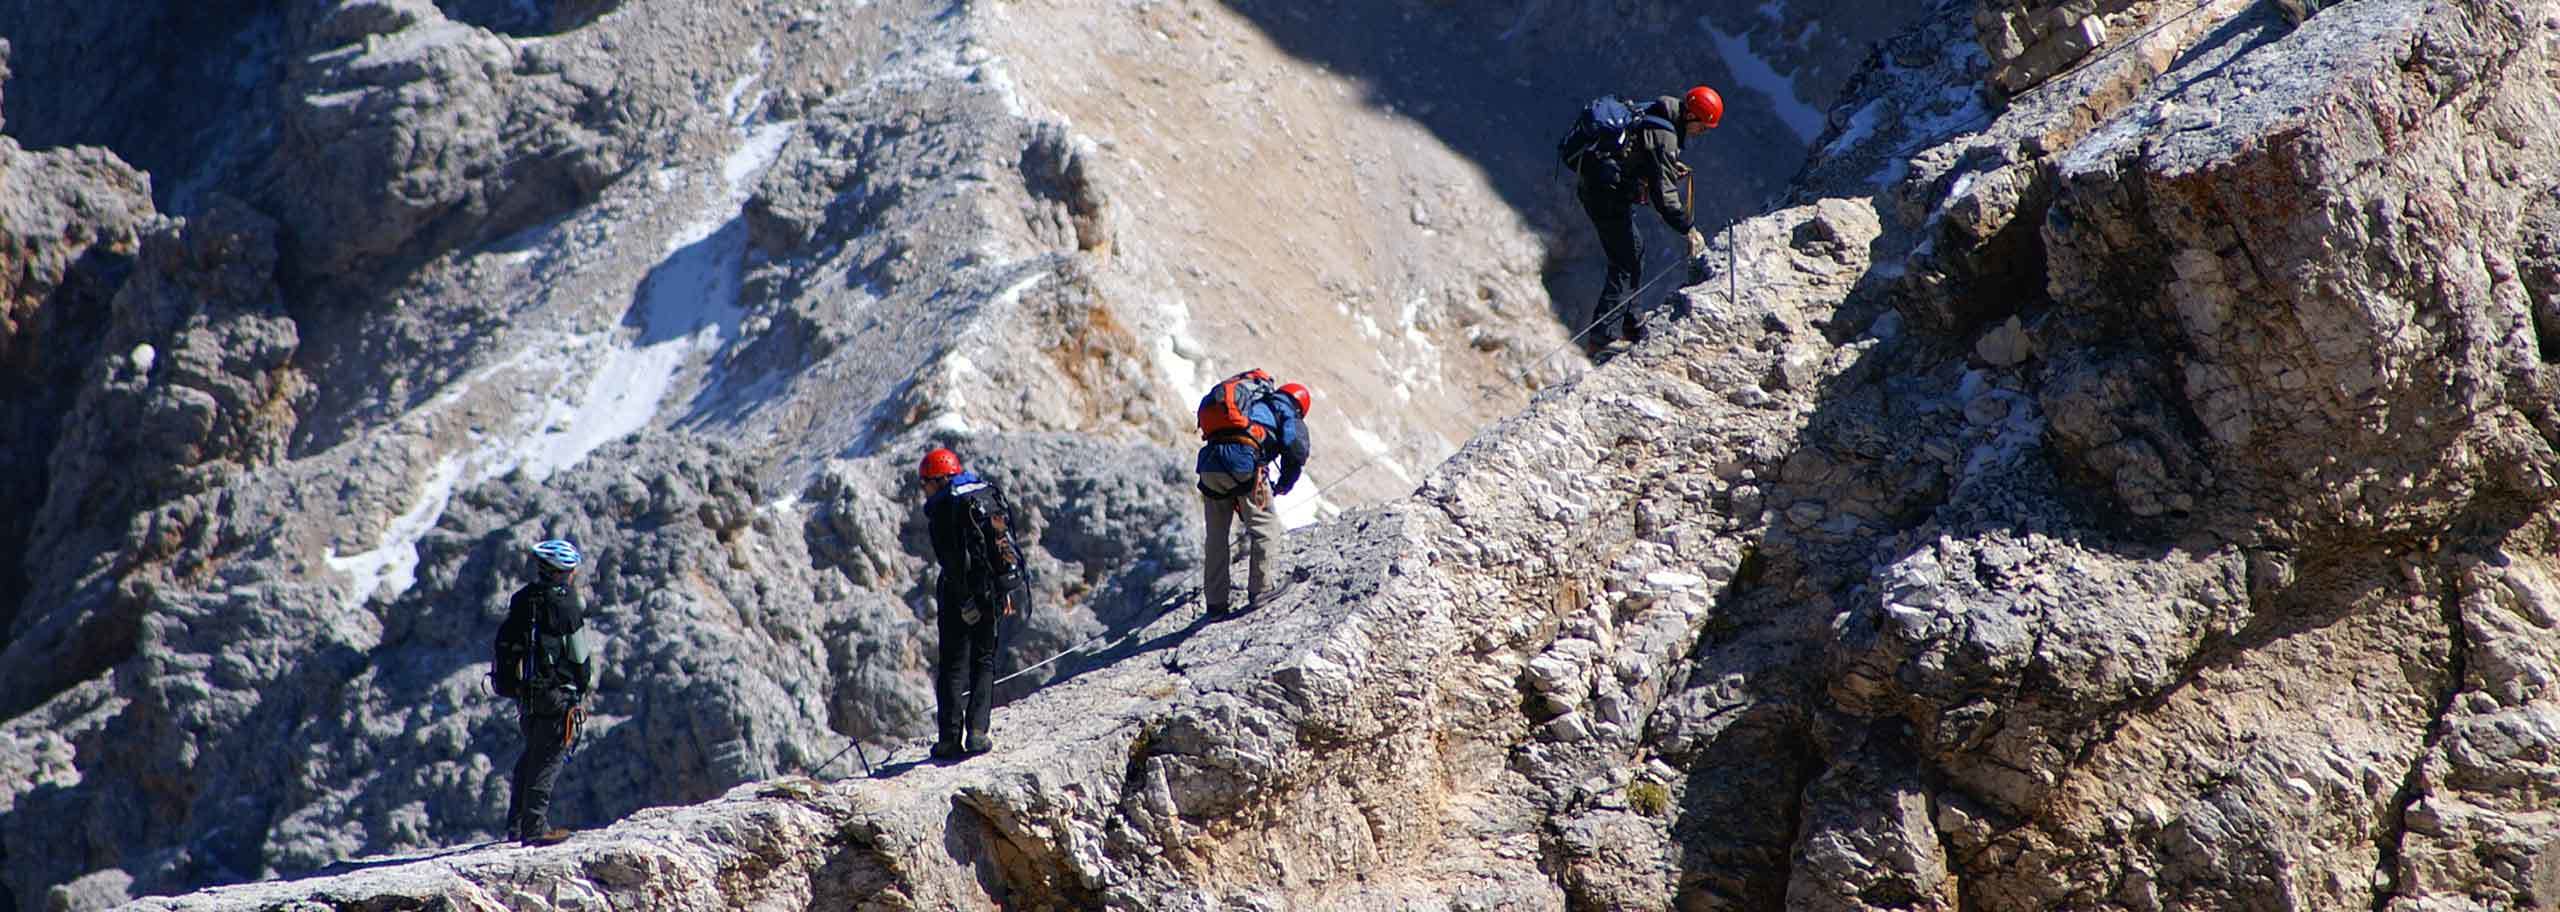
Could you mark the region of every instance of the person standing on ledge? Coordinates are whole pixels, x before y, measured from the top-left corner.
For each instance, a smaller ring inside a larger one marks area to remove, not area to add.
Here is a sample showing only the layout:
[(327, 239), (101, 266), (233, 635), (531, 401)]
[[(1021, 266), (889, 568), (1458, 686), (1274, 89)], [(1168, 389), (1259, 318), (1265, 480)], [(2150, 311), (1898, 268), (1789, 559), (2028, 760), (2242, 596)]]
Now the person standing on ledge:
[(555, 782), (584, 717), (584, 701), (597, 688), (600, 667), (596, 639), (583, 622), (583, 609), (572, 583), (584, 557), (572, 542), (551, 538), (530, 548), (537, 578), (515, 592), (494, 643), (493, 686), (499, 695), (518, 701), (520, 729), (527, 743), (514, 768), (507, 819), (509, 837), (527, 845), (549, 845), (568, 839), (570, 831), (549, 827), (547, 813)]
[(918, 477), (928, 496), (924, 508), (939, 572), (936, 587), (939, 652), (935, 676), (937, 738), (930, 755), (937, 760), (958, 759), (992, 750), (989, 732), (995, 671), (999, 656), (998, 617), (1013, 613), (1014, 592), (1020, 585), (1023, 560), (1016, 542), (1011, 506), (997, 486), (964, 468), (956, 452), (936, 447), (919, 464)]

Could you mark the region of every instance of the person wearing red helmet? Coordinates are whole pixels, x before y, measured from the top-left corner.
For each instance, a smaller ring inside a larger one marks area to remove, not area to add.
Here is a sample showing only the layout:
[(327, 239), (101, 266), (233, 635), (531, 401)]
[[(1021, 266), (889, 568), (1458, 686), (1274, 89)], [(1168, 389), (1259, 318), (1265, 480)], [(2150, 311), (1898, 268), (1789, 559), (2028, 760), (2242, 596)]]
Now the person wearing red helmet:
[(1719, 92), (1702, 84), (1677, 97), (1663, 96), (1642, 105), (1613, 98), (1594, 100), (1559, 147), (1559, 155), (1577, 176), (1577, 196), (1598, 234), (1609, 264), (1605, 281), (1591, 317), (1595, 321), (1626, 307), (1632, 320), (1634, 303), (1627, 299), (1642, 287), (1643, 243), (1632, 214), (1636, 206), (1650, 202), (1666, 225), (1685, 236), (1689, 258), (1693, 261), (1705, 253), (1705, 242), (1679, 183), (1690, 171), (1680, 157), (1687, 138), (1719, 126), (1724, 107)]
[(1022, 558), (1013, 534), (1014, 522), (1009, 504), (998, 487), (965, 468), (954, 451), (938, 447), (924, 455), (916, 473), (928, 496), (924, 507), (939, 572), (936, 581), (938, 652), (935, 679), (937, 739), (930, 752), (935, 759), (955, 759), (991, 750), (989, 731), (994, 677), (999, 651), (997, 628), (999, 616), (1012, 613), (1014, 592), (1021, 579)]
[[(1203, 443), (1195, 463), (1206, 527), (1202, 600), (1212, 617), (1228, 613), (1232, 600), (1230, 537), (1236, 519), (1244, 520), (1248, 563), (1247, 606), (1259, 608), (1271, 592), (1269, 583), (1278, 572), (1277, 543), (1284, 530), (1273, 504), (1275, 494), (1289, 494), (1300, 477), (1311, 450), (1304, 420), (1312, 405), (1312, 392), (1299, 382), (1276, 385), (1270, 375), (1256, 368), (1222, 380), (1201, 400), (1198, 415)], [(1264, 472), (1274, 461), (1279, 465), (1276, 484)]]

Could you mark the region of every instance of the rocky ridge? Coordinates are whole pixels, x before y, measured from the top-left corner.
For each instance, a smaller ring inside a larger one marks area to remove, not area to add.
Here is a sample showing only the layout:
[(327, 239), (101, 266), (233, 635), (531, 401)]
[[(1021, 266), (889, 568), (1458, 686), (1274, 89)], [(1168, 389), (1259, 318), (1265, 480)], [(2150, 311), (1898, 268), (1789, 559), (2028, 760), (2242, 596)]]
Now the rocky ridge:
[[(2541, 352), (2557, 169), (2533, 139), (2551, 135), (2558, 10), (2543, 2), (2363, 0), (2316, 11), (2250, 4), (1944, 5), (1878, 56), (1806, 171), (1800, 205), (1741, 224), (1732, 274), (1686, 290), (1695, 312), (1527, 407), (1427, 475), (1416, 494), (1289, 535), (1306, 579), (1268, 610), (1208, 624), (1129, 573), (1112, 650), (998, 712), (1006, 752), (855, 781), (768, 779), (691, 808), (649, 811), (544, 852), (491, 847), (148, 902), (148, 907), (741, 907), (1603, 907), (2500, 909), (2552, 903), (2545, 779), (2552, 591), (2550, 380)], [(734, 452), (708, 447), (665, 476), (573, 479), (566, 494), (497, 483), (422, 542), (421, 576), (491, 588), (500, 512), (640, 517), (608, 553), (777, 560), (757, 578), (799, 575), (787, 520), (824, 516), (800, 546), (911, 586), (911, 561), (889, 546), (896, 455), (825, 466), (801, 507), (770, 511)], [(651, 597), (659, 579), (728, 579), (706, 562), (608, 571), (631, 626), (753, 598)], [(122, 696), (85, 683), (15, 721), (99, 726)], [(686, 735), (718, 724), (636, 715), (606, 738), (649, 738), (644, 756), (687, 756)], [(2003, 9), (2085, 37), (2090, 49), (1983, 38)], [(772, 746), (694, 761), (693, 789), (766, 774), (754, 760), (800, 749)], [(1048, 237), (1091, 254), (1069, 166)], [(1021, 441), (1021, 465), (1073, 458), (1074, 441)], [(805, 717), (868, 705), (774, 695)], [(1143, 470), (1095, 485), (1147, 503)]]
[[(1718, 612), (1713, 592), (1739, 572), (1753, 528), (1697, 507), (1730, 500), (1770, 473), (1814, 408), (1815, 382), (1768, 395), (1760, 378), (1789, 360), (1813, 361), (1808, 380), (1851, 368), (1862, 351), (1828, 345), (1819, 329), (1830, 312), (1706, 302), (1715, 318), (1670, 327), (1606, 371), (1543, 398), (1428, 479), (1415, 498), (1293, 534), (1288, 556), (1305, 578), (1263, 611), (1214, 623), (1187, 607), (1134, 632), (1101, 666), (999, 708), (995, 728), (1021, 744), (957, 766), (920, 765), (911, 750), (873, 777), (835, 783), (774, 779), (695, 808), (655, 812), (545, 852), (470, 850), (429, 864), (283, 884), (240, 886), (144, 907), (268, 908), (300, 896), (358, 909), (399, 898), (474, 907), (591, 902), (656, 909), (841, 903), (863, 908), (1139, 906), (1153, 908), (1402, 908), (1437, 901), (1478, 908), (1632, 899), (1670, 874), (1663, 858), (1629, 869), (1613, 854), (1633, 784), (1655, 775), (1629, 760), (1674, 668)], [(1805, 257), (1805, 274), (1770, 289), (1772, 303), (1844, 296), (1863, 263)], [(1876, 224), (1855, 206), (1831, 205), (1771, 216), (1861, 240)], [(1732, 410), (1722, 425), (1664, 421), (1662, 415), (1703, 408)], [(708, 854), (648, 847), (697, 838), (717, 844)], [(1568, 551), (1552, 547), (1557, 525), (1586, 532)], [(1559, 886), (1544, 869), (1561, 858), (1575, 871)], [(1564, 833), (1541, 821), (1571, 818)]]
[[(1744, 224), (1730, 301), (1721, 275), (1686, 292), (1694, 312), (1479, 438), (1404, 499), (1292, 535), (1308, 579), (1272, 609), (1217, 624), (1164, 617), (1107, 663), (1005, 708), (1005, 731), (1068, 725), (979, 760), (842, 783), (778, 780), (535, 851), (490, 850), (326, 878), (215, 890), (161, 908), (263, 908), (307, 897), (354, 909), (431, 900), (471, 907), (951, 906), (1768, 908), (2522, 908), (2552, 903), (2551, 821), (2538, 807), (2555, 670), (2551, 394), (2540, 342), (2556, 170), (2549, 153), (2560, 9), (2520, 0), (2361, 0), (2308, 15), (2240, 2), (2111, 6), (2105, 41), (2057, 68), (1974, 38), (1986, 17), (1955, 3), (1880, 58), (1806, 175), (1807, 203)], [(2000, 73), (2005, 104), (1937, 123), (1954, 135), (1860, 133), (1861, 110), (1926, 111)]]
[[(959, 444), (1032, 503), (1040, 574), (1016, 661), (1148, 622), (1196, 570), (1179, 414), (1232, 350), (1270, 346), (1327, 392), (1328, 455), (1294, 512), (1309, 517), (1403, 490), (1480, 423), (1578, 371), (1539, 287), (1551, 264), (1537, 225), (1501, 204), (1538, 170), (1451, 143), (1358, 88), (1365, 75), (1306, 66), (1224, 4), (1133, 4), (1119, 17), (1019, 4), (306, 1), (282, 4), (147, 4), (110, 16), (54, 3), (0, 3), (0, 31), (26, 48), (6, 99), (10, 130), (54, 150), (11, 154), (0, 198), (24, 239), (27, 284), (11, 299), (7, 458), (25, 542), (0, 559), (10, 621), (0, 680), (0, 768), (26, 770), (0, 796), (0, 904), (82, 909), (486, 834), (503, 804), (504, 706), (481, 693), (485, 643), (525, 540), (569, 533), (598, 554), (594, 585), (617, 671), (561, 814), (596, 821), (814, 765), (853, 738), (879, 752), (920, 731), (929, 609), (906, 475), (912, 455), (933, 441)], [(1231, 165), (1156, 139), (1157, 120), (1096, 103), (1062, 74), (1081, 46), (1179, 62), (1225, 55), (1295, 119), (1276, 135), (1230, 117), (1236, 160), (1262, 170), (1258, 212), (1191, 188), (1237, 184)], [(1276, 242), (1326, 252), (1332, 267), (1304, 271), (1269, 252)], [(1309, 150), (1381, 136), (1351, 169)], [(1095, 662), (1073, 656), (1012, 686), (1085, 673)], [(1275, 225), (1273, 212), (1330, 212), (1331, 226)], [(166, 63), (102, 80), (99, 60)], [(1458, 12), (1419, 4), (1424, 23), (1474, 25)], [(1566, 18), (1541, 46), (1570, 45)]]

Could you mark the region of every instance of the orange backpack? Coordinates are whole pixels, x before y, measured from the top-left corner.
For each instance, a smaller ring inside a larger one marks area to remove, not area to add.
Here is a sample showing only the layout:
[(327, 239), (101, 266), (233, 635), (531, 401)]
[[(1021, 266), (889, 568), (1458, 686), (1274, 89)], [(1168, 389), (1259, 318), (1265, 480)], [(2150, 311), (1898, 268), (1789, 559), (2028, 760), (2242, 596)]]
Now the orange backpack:
[(1277, 393), (1274, 378), (1262, 369), (1251, 369), (1228, 378), (1213, 387), (1199, 404), (1197, 414), (1199, 429), (1203, 440), (1246, 443), (1259, 448), (1267, 433), (1266, 429), (1252, 422), (1249, 416), (1250, 407), (1263, 398)]

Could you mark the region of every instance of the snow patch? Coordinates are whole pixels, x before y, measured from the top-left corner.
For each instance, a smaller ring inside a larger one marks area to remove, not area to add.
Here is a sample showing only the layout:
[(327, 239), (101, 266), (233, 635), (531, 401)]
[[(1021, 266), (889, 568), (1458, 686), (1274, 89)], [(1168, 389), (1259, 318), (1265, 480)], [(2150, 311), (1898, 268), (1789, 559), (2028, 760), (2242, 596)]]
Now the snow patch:
[(1718, 53), (1741, 86), (1759, 92), (1769, 100), (1773, 112), (1806, 144), (1812, 143), (1820, 134), (1825, 124), (1823, 112), (1798, 96), (1789, 77), (1778, 72), (1772, 64), (1752, 51), (1746, 35), (1725, 33), (1715, 28), (1707, 18), (1701, 17), (1697, 24), (1712, 38)]
[(1823, 155), (1831, 155), (1853, 147), (1873, 136), (1882, 119), (1886, 99), (1878, 98), (1867, 103), (1852, 115), (1838, 136), (1824, 148)]
[(363, 606), (387, 583), (389, 598), (396, 598), (414, 584), (418, 557), (415, 544), (442, 515), (463, 463), (462, 456), (450, 456), (438, 463), (409, 509), (391, 521), (375, 548), (341, 558), (332, 547), (324, 552), (324, 560), (332, 569), (349, 574), (354, 584), (350, 601), (353, 606)]
[(1387, 457), (1392, 453), (1392, 447), (1385, 439), (1359, 425), (1353, 425), (1345, 429), (1345, 433), (1360, 452), (1368, 457), (1380, 468), (1392, 473), (1405, 482), (1417, 481), (1398, 461)]
[(1308, 479), (1302, 478), (1299, 484), (1288, 494), (1274, 494), (1273, 505), (1285, 529), (1293, 530), (1310, 525), (1329, 515), (1341, 512), (1340, 508), (1331, 504), (1323, 498), (1316, 485), (1307, 483)]
[(798, 121), (786, 121), (767, 124), (747, 132), (743, 143), (723, 161), (723, 174), (728, 196), (742, 206), (752, 187), (751, 181), (772, 165), (783, 147), (796, 131)]
[(758, 176), (772, 164), (799, 124), (779, 121), (748, 131), (721, 164), (721, 190), (671, 236), (663, 259), (638, 288), (639, 338), (627, 341), (617, 328), (591, 344), (611, 349), (575, 401), (552, 401), (523, 467), (536, 481), (575, 463), (600, 446), (645, 428), (675, 385), (680, 372), (735, 339), (745, 314), (737, 301), (747, 240), (743, 222), (737, 218)]
[(732, 83), (721, 100), (721, 110), (731, 123), (743, 125), (751, 114), (761, 106), (762, 92), (750, 97), (747, 92), (760, 81), (765, 71), (770, 67), (772, 56), (767, 43), (759, 42), (749, 53), (747, 58), (748, 70)]
[(1159, 328), (1149, 354), (1160, 376), (1177, 392), (1197, 388), (1202, 383), (1199, 368), (1206, 359), (1206, 349), (1188, 329), (1189, 312), (1178, 304), (1169, 303), (1157, 309), (1155, 326)]
[(1672, 591), (1683, 590), (1697, 586), (1705, 581), (1701, 576), (1673, 571), (1655, 571), (1645, 575), (1644, 580), (1650, 587), (1659, 591)]
[(1892, 158), (1882, 167), (1868, 178), (1871, 186), (1882, 187), (1890, 186), (1902, 180), (1909, 172), (1909, 161), (1907, 157), (1896, 156)]

